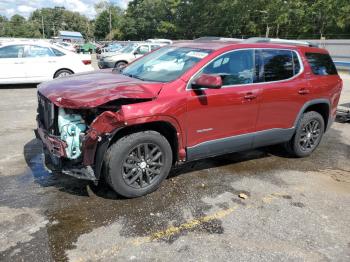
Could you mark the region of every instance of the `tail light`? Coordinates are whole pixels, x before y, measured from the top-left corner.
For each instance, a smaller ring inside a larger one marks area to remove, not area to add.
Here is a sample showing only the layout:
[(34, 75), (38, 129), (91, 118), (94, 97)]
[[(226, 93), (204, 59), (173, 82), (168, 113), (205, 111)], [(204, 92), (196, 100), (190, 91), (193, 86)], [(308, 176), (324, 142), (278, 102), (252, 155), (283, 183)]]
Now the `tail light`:
[(91, 60), (83, 60), (81, 61), (85, 64), (83, 65), (87, 65), (91, 64)]

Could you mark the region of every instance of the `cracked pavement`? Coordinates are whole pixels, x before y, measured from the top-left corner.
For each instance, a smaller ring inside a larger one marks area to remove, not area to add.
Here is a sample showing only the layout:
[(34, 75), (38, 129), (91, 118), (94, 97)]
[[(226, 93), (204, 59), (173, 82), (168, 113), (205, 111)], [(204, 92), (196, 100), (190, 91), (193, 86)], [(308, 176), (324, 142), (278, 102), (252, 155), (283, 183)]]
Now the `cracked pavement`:
[[(36, 107), (36, 86), (4, 87), (0, 87), (0, 132), (2, 139), (0, 143), (0, 261), (210, 261), (350, 261), (350, 123), (336, 122), (325, 136), (320, 146), (311, 157), (300, 159), (287, 158), (278, 147), (267, 148), (222, 156), (186, 164), (174, 170), (158, 191), (144, 197), (133, 199), (121, 199), (106, 184), (96, 187), (87, 182), (63, 175), (52, 175), (43, 168), (40, 143), (34, 138)], [(350, 102), (350, 74), (343, 74), (344, 86), (340, 104)], [(248, 197), (244, 200), (238, 196), (242, 192)]]

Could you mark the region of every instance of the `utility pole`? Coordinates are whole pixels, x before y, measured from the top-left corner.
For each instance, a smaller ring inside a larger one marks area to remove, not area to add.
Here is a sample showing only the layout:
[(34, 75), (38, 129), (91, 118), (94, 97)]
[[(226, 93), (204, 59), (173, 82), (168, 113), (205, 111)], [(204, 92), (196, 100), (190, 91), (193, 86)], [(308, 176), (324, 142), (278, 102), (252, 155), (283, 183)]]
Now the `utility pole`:
[(109, 27), (110, 37), (113, 37), (111, 36), (112, 28), (112, 23), (111, 10), (111, 6), (109, 6)]
[(41, 19), (42, 17), (41, 21), (42, 19), (41, 23), (42, 21), (42, 32), (43, 40), (45, 38), (44, 25), (43, 15), (41, 13)]
[(266, 32), (265, 37), (268, 38), (269, 36), (270, 27), (269, 27), (267, 23), (266, 28)]

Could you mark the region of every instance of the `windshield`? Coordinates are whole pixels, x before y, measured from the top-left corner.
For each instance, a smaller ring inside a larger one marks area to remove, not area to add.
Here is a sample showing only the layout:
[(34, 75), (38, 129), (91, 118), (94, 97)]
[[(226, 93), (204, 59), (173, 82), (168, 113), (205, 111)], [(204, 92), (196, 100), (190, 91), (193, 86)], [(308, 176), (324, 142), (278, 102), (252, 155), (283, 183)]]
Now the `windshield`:
[(122, 70), (122, 74), (132, 77), (147, 81), (164, 82), (169, 82), (175, 80), (189, 69), (191, 68), (211, 52), (211, 50), (194, 48), (180, 47), (164, 47), (148, 55), (143, 57), (135, 62), (131, 64)]

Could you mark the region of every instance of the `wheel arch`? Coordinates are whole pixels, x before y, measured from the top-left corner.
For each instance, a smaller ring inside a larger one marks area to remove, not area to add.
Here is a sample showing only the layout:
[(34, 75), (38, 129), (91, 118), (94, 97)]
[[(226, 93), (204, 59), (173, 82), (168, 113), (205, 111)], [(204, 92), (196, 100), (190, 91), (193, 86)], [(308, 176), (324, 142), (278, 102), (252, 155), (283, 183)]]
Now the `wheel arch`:
[(114, 67), (118, 64), (118, 63), (123, 62), (127, 64), (129, 64), (129, 62), (124, 59), (125, 60), (119, 60), (115, 62)]
[(56, 70), (53, 76), (53, 78), (56, 78), (56, 74), (60, 71), (63, 70), (67, 70), (73, 73), (71, 74), (74, 74), (74, 71), (68, 68), (61, 68), (57, 70)]
[(330, 101), (326, 99), (317, 99), (306, 102), (300, 111), (295, 121), (294, 126), (295, 127), (297, 126), (299, 121), (304, 113), (312, 111), (318, 112), (323, 117), (325, 125), (325, 130), (323, 131), (326, 131), (331, 123), (329, 120), (331, 114), (330, 113), (331, 108)]
[(125, 126), (116, 130), (110, 135), (109, 139), (103, 142), (97, 149), (95, 157), (95, 173), (98, 180), (101, 176), (103, 165), (105, 155), (109, 147), (121, 138), (127, 135), (138, 132), (149, 130), (158, 132), (164, 136), (168, 141), (171, 147), (173, 155), (173, 164), (179, 160), (179, 151), (181, 142), (179, 141), (177, 128), (171, 123), (167, 121), (162, 120), (158, 121), (154, 121), (145, 123), (136, 124)]

